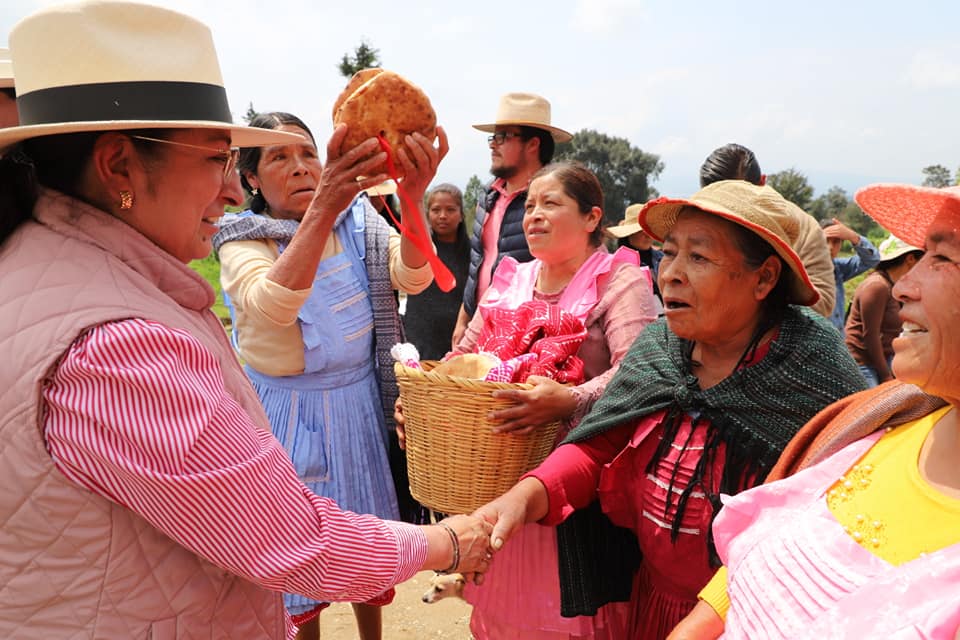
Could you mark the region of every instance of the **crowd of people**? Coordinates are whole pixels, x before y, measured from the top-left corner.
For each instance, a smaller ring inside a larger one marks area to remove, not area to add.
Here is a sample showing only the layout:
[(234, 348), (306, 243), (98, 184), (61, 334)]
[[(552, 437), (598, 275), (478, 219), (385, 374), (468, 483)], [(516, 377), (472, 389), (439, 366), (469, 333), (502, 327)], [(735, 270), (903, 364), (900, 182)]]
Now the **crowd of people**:
[[(514, 92), (500, 97), (493, 120), (473, 126), (488, 135), (491, 181), (468, 213), (459, 187), (435, 181), (448, 148), (447, 133), (409, 135), (395, 154), (408, 207), (389, 194), (398, 187), (377, 171), (387, 157), (375, 138), (348, 149), (343, 123), (323, 145), (297, 115), (276, 111), (233, 125), (210, 29), (180, 12), (144, 4), (90, 0), (40, 10), (14, 26), (0, 60), (0, 333), (8, 364), (0, 370), (0, 476), (8, 487), (1, 502), (0, 633), (3, 637), (319, 638), (321, 612), (330, 601), (352, 602), (361, 640), (389, 638), (381, 616), (397, 585), (423, 569), (464, 574), (475, 639), (567, 640), (858, 637), (950, 639), (960, 637), (960, 326), (960, 190), (881, 184), (860, 189), (856, 203), (889, 233), (878, 246), (837, 219), (818, 221), (769, 187), (755, 155), (739, 143), (714, 148), (699, 169), (699, 192), (606, 210), (598, 176), (576, 161), (554, 161), (555, 146), (573, 137), (552, 122), (551, 104), (538, 94)], [(433, 514), (410, 497), (404, 456), (405, 426), (390, 350), (410, 341), (425, 361), (476, 353), (505, 334), (543, 339), (547, 318), (562, 318), (570, 365), (562, 377), (530, 376), (527, 387), (493, 392), (510, 404), (488, 416), (496, 433), (528, 434), (560, 422), (550, 455), (503, 494), (469, 514)], [(187, 265), (214, 252), (218, 258), (231, 335), (211, 312), (214, 290)], [(437, 286), (424, 243), (407, 230), (420, 227), (457, 282), (449, 292)], [(861, 276), (848, 306), (843, 284)]]

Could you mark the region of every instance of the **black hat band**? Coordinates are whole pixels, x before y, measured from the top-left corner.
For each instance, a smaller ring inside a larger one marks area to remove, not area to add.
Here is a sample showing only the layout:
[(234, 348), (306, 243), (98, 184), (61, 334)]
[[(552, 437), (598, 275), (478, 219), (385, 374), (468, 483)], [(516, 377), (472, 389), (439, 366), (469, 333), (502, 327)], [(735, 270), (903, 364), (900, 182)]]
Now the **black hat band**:
[(162, 81), (134, 81), (63, 86), (31, 91), (17, 97), (20, 126), (27, 126), (94, 121), (212, 121), (232, 125), (225, 89), (221, 86), (203, 83)]

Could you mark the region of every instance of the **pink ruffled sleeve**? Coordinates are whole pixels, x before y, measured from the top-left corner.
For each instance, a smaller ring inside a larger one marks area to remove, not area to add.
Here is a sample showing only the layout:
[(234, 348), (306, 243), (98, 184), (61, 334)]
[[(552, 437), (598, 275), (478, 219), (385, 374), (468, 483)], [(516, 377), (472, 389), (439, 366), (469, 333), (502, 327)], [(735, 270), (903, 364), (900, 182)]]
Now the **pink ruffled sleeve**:
[(610, 367), (602, 373), (572, 389), (577, 401), (577, 408), (568, 421), (571, 425), (577, 424), (602, 394), (607, 384), (616, 372), (620, 362), (644, 327), (655, 320), (658, 314), (657, 301), (648, 284), (648, 278), (641, 267), (624, 263), (614, 270), (603, 288), (600, 301), (588, 316), (586, 324), (589, 332), (588, 341), (580, 351), (585, 360), (591, 357), (590, 353), (584, 353), (592, 348), (589, 344), (593, 338), (601, 337), (609, 354)]

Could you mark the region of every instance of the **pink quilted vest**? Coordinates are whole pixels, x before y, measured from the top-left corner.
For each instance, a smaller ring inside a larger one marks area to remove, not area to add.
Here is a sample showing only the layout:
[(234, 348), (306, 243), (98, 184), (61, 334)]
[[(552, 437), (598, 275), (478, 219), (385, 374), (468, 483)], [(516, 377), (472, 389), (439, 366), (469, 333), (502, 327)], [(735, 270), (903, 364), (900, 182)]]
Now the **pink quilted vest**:
[(35, 220), (25, 224), (0, 247), (0, 476), (0, 638), (146, 638), (157, 639), (284, 638), (286, 631), (281, 597), (210, 564), (159, 532), (136, 514), (68, 481), (53, 465), (42, 436), (41, 387), (72, 342), (88, 328), (113, 320), (134, 317), (149, 319), (190, 332), (219, 359), (227, 389), (260, 425), (269, 426), (258, 399), (237, 362), (218, 319), (209, 310), (215, 295), (204, 280), (120, 220), (56, 192), (45, 191), (33, 211)]

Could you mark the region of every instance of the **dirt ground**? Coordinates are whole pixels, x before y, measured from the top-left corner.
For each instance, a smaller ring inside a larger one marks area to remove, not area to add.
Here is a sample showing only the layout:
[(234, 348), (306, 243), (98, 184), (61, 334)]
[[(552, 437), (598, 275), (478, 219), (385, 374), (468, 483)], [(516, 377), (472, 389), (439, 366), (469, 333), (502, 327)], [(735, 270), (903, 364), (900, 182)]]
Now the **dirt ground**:
[[(418, 574), (412, 579), (398, 586), (394, 602), (383, 610), (383, 640), (412, 640), (431, 639), (470, 640), (469, 621), (471, 607), (461, 599), (448, 598), (433, 604), (424, 604), (420, 597), (427, 591), (433, 571), (425, 571)], [(338, 603), (332, 605), (320, 614), (321, 640), (357, 640), (358, 636), (352, 609), (349, 604)]]

